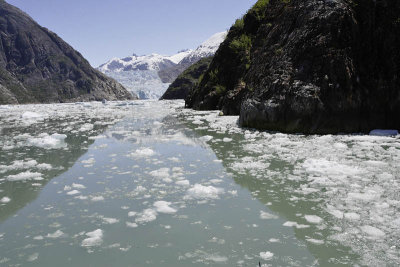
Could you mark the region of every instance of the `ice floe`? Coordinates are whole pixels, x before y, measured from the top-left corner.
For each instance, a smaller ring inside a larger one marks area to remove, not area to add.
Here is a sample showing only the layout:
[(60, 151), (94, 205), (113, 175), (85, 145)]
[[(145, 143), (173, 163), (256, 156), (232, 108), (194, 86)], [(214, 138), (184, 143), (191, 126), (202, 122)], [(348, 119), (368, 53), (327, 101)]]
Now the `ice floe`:
[(10, 175), (6, 177), (7, 180), (12, 181), (17, 181), (34, 180), (42, 180), (42, 174), (40, 173), (28, 171), (14, 175)]
[(206, 186), (199, 184), (195, 184), (194, 186), (189, 189), (188, 189), (187, 193), (186, 198), (191, 199), (218, 199), (220, 194), (224, 193), (224, 189), (215, 187), (213, 186)]
[(103, 242), (103, 231), (102, 229), (98, 229), (91, 232), (87, 232), (85, 235), (89, 237), (85, 239), (84, 239), (81, 244), (82, 247), (89, 247), (100, 246)]
[(28, 139), (28, 145), (33, 146), (39, 147), (47, 149), (53, 149), (63, 147), (67, 146), (66, 145), (64, 141), (68, 137), (64, 134), (57, 134), (57, 133), (50, 135), (46, 133), (43, 133), (39, 135), (39, 136)]
[(5, 204), (10, 202), (12, 200), (8, 197), (4, 197), (0, 199), (0, 203), (4, 203)]
[(319, 224), (323, 222), (323, 219), (320, 217), (316, 215), (305, 215), (304, 218), (305, 218), (307, 222), (314, 224)]
[(265, 252), (260, 252), (259, 254), (260, 258), (266, 261), (268, 261), (272, 259), (274, 255), (272, 252), (267, 251)]
[(170, 206), (171, 204), (170, 202), (162, 201), (158, 201), (154, 203), (154, 207), (156, 208), (156, 211), (160, 213), (173, 214), (177, 212), (177, 209), (173, 208)]
[(59, 230), (55, 231), (54, 233), (50, 233), (47, 235), (47, 239), (48, 238), (54, 239), (59, 238), (65, 235), (63, 231)]
[(136, 223), (141, 224), (142, 224), (156, 220), (157, 216), (157, 212), (153, 209), (146, 209), (139, 213), (138, 212), (137, 217), (135, 220)]

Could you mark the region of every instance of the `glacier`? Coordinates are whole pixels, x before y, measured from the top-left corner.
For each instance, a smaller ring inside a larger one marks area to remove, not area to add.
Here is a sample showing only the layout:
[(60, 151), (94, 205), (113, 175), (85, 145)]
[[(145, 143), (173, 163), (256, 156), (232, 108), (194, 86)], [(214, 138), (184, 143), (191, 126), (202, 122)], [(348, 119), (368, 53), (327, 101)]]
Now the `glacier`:
[[(166, 82), (160, 77), (160, 71), (166, 71), (178, 68), (179, 73), (202, 58), (214, 55), (228, 33), (225, 31), (213, 35), (194, 50), (190, 49), (179, 51), (178, 53), (171, 56), (162, 55), (155, 53), (148, 55), (139, 56), (135, 54), (131, 56), (123, 58), (114, 58), (101, 65), (97, 69), (108, 76), (118, 81), (132, 93), (138, 95), (140, 99), (159, 99), (171, 84)], [(175, 73), (172, 78), (177, 78)]]

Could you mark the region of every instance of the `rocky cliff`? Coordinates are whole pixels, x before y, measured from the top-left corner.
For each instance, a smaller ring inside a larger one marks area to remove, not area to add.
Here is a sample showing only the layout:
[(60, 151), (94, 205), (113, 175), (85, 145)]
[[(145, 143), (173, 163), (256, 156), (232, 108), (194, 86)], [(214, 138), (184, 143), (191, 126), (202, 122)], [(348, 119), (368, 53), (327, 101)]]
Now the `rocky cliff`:
[(208, 68), (210, 63), (211, 63), (212, 57), (207, 57), (200, 60), (188, 68), (181, 74), (177, 77), (175, 81), (169, 86), (167, 90), (161, 98), (161, 100), (172, 99), (186, 99), (190, 91), (192, 91), (198, 83), (202, 76)]
[(115, 81), (107, 77), (91, 67), (89, 63), (76, 51), (54, 33), (39, 25), (25, 13), (4, 1), (0, 0), (0, 104), (66, 102), (77, 101), (133, 99), (134, 97)]
[(240, 124), (247, 127), (288, 132), (318, 133), (367, 132), (375, 128), (387, 128), (400, 129), (400, 24), (400, 2), (395, 0), (318, 0), (260, 0), (242, 19), (238, 19), (229, 31), (227, 39), (222, 43), (199, 86), (195, 88), (186, 101), (186, 106), (198, 109), (222, 109), (225, 114), (240, 114)]

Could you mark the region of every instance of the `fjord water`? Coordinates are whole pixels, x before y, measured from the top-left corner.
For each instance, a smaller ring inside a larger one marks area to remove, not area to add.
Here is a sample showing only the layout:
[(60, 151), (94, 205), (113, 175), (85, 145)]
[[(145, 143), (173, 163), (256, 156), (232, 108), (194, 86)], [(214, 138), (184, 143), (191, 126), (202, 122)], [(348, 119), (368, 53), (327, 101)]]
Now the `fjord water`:
[(241, 129), (237, 125), (237, 117), (220, 117), (216, 111), (204, 112), (183, 109), (183, 101), (138, 101), (134, 102), (87, 103), (13, 106), (0, 106), (0, 266), (187, 266), (198, 265), (257, 266), (259, 261), (266, 266), (396, 266), (400, 261), (400, 197), (398, 193), (400, 166), (400, 138), (356, 135), (320, 136), (289, 135)]

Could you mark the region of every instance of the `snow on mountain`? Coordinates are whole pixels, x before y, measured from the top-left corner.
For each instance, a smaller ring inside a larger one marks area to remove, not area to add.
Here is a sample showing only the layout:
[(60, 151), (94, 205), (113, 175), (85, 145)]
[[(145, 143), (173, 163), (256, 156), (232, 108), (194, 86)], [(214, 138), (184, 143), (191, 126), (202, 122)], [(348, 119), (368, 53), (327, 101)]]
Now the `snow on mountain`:
[(129, 57), (121, 58), (114, 58), (97, 68), (104, 73), (108, 71), (130, 71), (141, 70), (139, 71), (148, 70), (152, 70), (159, 71), (159, 70), (173, 66), (179, 63), (181, 60), (192, 52), (191, 50), (186, 50), (188, 51), (183, 51), (175, 55), (171, 56), (165, 56), (154, 53), (149, 55), (140, 56), (134, 55)]
[(193, 64), (202, 58), (207, 57), (214, 55), (217, 50), (222, 42), (224, 41), (227, 35), (227, 31), (217, 33), (212, 36), (207, 40), (200, 45), (199, 47), (182, 59), (181, 63), (185, 62), (189, 62)]
[(160, 71), (172, 72), (172, 80), (182, 71), (199, 60), (204, 57), (212, 56), (218, 48), (221, 42), (226, 38), (227, 31), (215, 34), (194, 50), (183, 50), (172, 56), (165, 56), (154, 53), (149, 55), (138, 56), (134, 54), (131, 56), (123, 58), (114, 58), (98, 67), (98, 70), (118, 81), (131, 92), (137, 94), (140, 99), (157, 99), (162, 96), (170, 84), (163, 82), (160, 76)]
[(194, 51), (190, 49), (185, 50), (181, 51), (174, 55), (167, 58), (176, 64), (178, 64), (186, 57), (193, 53)]

